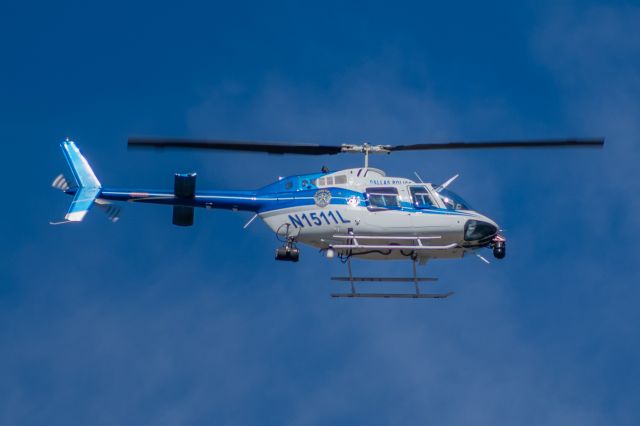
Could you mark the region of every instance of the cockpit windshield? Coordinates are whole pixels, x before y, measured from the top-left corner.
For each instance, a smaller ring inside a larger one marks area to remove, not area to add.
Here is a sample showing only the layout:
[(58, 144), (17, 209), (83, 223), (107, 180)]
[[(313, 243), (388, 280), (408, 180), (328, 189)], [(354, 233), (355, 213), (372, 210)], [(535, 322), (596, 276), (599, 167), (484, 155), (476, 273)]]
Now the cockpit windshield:
[(447, 209), (452, 210), (472, 210), (472, 207), (461, 197), (453, 192), (446, 189), (442, 189), (438, 192), (436, 192), (441, 199), (444, 203)]

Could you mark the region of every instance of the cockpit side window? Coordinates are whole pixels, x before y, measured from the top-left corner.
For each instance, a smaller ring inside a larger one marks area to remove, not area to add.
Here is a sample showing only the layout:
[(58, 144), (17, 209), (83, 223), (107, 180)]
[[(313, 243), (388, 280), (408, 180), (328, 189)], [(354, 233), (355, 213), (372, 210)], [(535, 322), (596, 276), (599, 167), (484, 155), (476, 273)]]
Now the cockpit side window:
[(437, 207), (429, 192), (427, 188), (423, 186), (413, 186), (409, 188), (411, 195), (414, 207), (418, 209), (425, 209)]
[(371, 209), (398, 209), (400, 205), (397, 188), (381, 187), (375, 188), (366, 188), (366, 194), (370, 210)]

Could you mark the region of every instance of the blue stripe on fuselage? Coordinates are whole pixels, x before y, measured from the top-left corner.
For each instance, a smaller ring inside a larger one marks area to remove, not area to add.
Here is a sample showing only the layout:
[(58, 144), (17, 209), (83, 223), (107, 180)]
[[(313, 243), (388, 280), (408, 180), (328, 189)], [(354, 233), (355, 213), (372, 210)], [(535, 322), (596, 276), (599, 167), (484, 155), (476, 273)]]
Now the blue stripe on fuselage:
[[(147, 203), (230, 209), (264, 213), (297, 207), (316, 205), (315, 195), (317, 190), (310, 190), (274, 193), (265, 193), (260, 190), (256, 191), (206, 191), (198, 192), (194, 198), (184, 198), (176, 197), (172, 191), (163, 190), (125, 189), (106, 188), (102, 190), (101, 198), (123, 201), (131, 201)], [(366, 207), (365, 197), (364, 193), (341, 188), (326, 188), (331, 194), (330, 205), (347, 205), (350, 198), (357, 198), (359, 207)], [(448, 215), (473, 216), (469, 213), (439, 208), (417, 209), (410, 202), (402, 202), (398, 210), (415, 213)]]

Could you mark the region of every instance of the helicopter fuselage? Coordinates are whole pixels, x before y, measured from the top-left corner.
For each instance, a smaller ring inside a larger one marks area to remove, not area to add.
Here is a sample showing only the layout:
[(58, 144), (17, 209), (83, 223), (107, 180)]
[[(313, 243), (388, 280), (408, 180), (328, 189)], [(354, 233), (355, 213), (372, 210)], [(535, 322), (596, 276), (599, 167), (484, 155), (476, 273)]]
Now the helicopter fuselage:
[[(499, 230), (498, 225), (491, 219), (473, 210), (460, 199), (451, 199), (455, 194), (442, 195), (441, 189), (430, 184), (400, 177), (387, 177), (383, 171), (373, 168), (353, 168), (330, 173), (318, 173), (286, 177), (255, 191), (199, 191), (181, 196), (178, 189), (172, 191), (122, 190), (103, 188), (100, 195), (100, 199), (174, 205), (189, 208), (196, 207), (250, 211), (262, 219), (278, 236), (325, 250), (342, 242), (345, 234), (367, 235), (369, 245), (403, 245), (408, 237), (418, 237), (428, 239), (439, 246), (456, 245), (452, 248), (426, 251), (370, 249), (339, 249), (337, 255), (346, 253), (367, 259), (404, 259), (410, 254), (423, 258), (460, 258), (469, 250), (491, 245)], [(189, 179), (188, 175), (177, 175)]]

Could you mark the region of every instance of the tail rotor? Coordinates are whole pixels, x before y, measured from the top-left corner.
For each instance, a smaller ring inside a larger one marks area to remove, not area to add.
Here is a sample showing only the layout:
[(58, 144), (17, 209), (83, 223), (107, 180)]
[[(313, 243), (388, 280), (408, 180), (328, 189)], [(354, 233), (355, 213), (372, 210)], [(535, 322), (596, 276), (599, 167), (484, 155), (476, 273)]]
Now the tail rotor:
[(61, 173), (53, 180), (51, 186), (56, 189), (58, 189), (64, 192), (68, 190), (70, 187), (66, 178), (64, 174)]
[(107, 219), (114, 223), (120, 220), (121, 208), (110, 202), (103, 199), (99, 198), (95, 200), (95, 204), (107, 217)]

